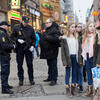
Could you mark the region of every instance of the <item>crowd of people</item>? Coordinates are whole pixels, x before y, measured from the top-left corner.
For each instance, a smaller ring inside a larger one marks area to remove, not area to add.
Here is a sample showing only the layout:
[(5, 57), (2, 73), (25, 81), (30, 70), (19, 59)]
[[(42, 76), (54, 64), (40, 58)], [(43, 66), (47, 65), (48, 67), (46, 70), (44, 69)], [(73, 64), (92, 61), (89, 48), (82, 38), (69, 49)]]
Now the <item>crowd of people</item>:
[[(57, 60), (59, 49), (60, 46), (61, 48), (61, 58), (63, 65), (65, 68), (65, 81), (66, 95), (69, 97), (73, 96), (71, 95), (77, 96), (78, 92), (83, 92), (83, 78), (85, 71), (86, 73), (88, 85), (87, 90), (82, 96), (83, 97), (91, 96), (93, 93), (93, 100), (98, 100), (98, 88), (95, 90), (93, 90), (93, 85), (92, 68), (98, 66), (96, 67), (100, 67), (100, 26), (95, 26), (95, 22), (89, 22), (86, 26), (84, 30), (81, 23), (77, 23), (71, 22), (73, 23), (67, 23), (66, 28), (65, 27), (61, 27), (51, 19), (50, 18), (46, 20), (45, 27), (45, 31), (43, 31), (35, 32), (32, 26), (29, 25), (29, 19), (26, 15), (22, 17), (22, 22), (19, 24), (14, 26), (11, 36), (9, 37), (7, 32), (8, 28), (10, 25), (6, 22), (4, 21), (0, 23), (0, 53), (1, 73), (1, 77), (2, 93), (6, 93), (11, 94), (14, 92), (10, 89), (14, 88), (8, 84), (8, 79), (10, 71), (10, 54), (13, 48), (15, 50), (16, 54), (16, 59), (18, 71), (19, 85), (19, 86), (23, 86), (24, 80), (24, 74), (23, 65), (24, 55), (28, 69), (28, 73), (30, 85), (34, 85), (35, 84), (34, 79), (33, 61), (34, 55), (34, 51), (33, 53), (34, 48), (36, 49), (37, 53), (37, 57), (40, 57), (40, 59), (46, 59), (48, 67), (48, 75), (47, 79), (43, 80), (45, 82), (50, 82), (50, 86), (53, 86), (57, 84), (58, 71), (57, 64)], [(40, 52), (39, 54), (38, 47), (38, 43), (40, 46)]]

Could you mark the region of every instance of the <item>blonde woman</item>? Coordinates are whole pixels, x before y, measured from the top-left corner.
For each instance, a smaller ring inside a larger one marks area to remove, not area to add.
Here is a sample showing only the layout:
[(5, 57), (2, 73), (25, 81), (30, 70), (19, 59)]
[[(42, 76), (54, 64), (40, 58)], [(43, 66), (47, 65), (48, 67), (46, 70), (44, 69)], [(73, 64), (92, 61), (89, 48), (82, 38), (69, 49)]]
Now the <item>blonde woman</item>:
[(82, 55), (85, 62), (85, 65), (87, 74), (88, 84), (88, 88), (86, 92), (86, 93), (83, 94), (83, 98), (84, 97), (90, 96), (93, 92), (93, 84), (92, 73), (91, 68), (93, 68), (93, 49), (95, 38), (95, 26), (93, 22), (89, 22), (86, 27), (85, 32), (83, 37), (82, 46)]
[[(75, 23), (70, 23), (70, 25), (69, 23), (67, 27), (66, 31), (67, 30), (64, 35), (60, 37), (61, 41), (61, 54), (63, 65), (64, 67), (65, 65), (65, 71), (66, 69), (65, 75), (66, 73), (65, 78), (66, 92), (67, 96), (71, 96), (71, 94), (74, 95), (76, 95), (76, 90), (75, 92), (77, 81), (77, 67), (78, 69), (77, 64), (78, 49), (78, 42), (75, 30)], [(70, 89), (70, 86), (69, 80), (70, 78), (70, 71), (72, 67), (72, 84)], [(71, 92), (70, 90), (71, 88)]]
[[(93, 61), (93, 65), (97, 67), (100, 67), (100, 21), (99, 24), (97, 22), (98, 25), (96, 27), (96, 33), (95, 37), (94, 50), (94, 54)], [(97, 90), (94, 90), (93, 96), (93, 100), (99, 100), (99, 88), (95, 89)]]

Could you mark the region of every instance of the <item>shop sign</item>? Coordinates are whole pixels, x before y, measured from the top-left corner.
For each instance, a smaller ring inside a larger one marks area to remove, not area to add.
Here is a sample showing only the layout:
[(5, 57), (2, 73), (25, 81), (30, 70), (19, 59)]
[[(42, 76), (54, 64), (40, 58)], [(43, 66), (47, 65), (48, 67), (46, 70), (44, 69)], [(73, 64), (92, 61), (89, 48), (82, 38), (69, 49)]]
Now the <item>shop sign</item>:
[(36, 11), (35, 10), (30, 8), (30, 13), (37, 16), (40, 16), (40, 12)]
[(19, 20), (20, 20), (20, 13), (16, 11), (11, 10), (9, 13), (10, 13), (10, 19)]
[(11, 9), (20, 9), (20, 0), (11, 0)]

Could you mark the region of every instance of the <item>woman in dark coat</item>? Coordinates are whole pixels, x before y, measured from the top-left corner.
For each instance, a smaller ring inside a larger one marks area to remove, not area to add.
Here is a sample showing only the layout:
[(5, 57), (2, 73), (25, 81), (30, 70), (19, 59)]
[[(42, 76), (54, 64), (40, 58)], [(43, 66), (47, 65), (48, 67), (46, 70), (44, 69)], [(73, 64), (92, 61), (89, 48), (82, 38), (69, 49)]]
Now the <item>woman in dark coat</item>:
[(49, 18), (46, 22), (46, 30), (42, 35), (41, 33), (40, 42), (40, 46), (41, 50), (40, 57), (41, 59), (45, 59), (47, 60), (48, 70), (48, 77), (45, 81), (44, 79), (44, 82), (51, 81), (50, 86), (51, 84), (51, 86), (56, 84), (58, 75), (57, 62), (58, 53), (60, 44), (59, 37), (61, 34), (59, 30), (59, 26), (54, 22), (50, 19)]

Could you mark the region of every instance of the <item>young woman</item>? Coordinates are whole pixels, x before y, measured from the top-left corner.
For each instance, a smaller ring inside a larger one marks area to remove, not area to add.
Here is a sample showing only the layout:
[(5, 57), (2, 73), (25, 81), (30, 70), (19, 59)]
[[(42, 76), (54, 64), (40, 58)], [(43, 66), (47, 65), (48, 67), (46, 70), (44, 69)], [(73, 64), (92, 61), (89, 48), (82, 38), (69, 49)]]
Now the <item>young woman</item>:
[[(100, 24), (96, 27), (95, 43), (94, 43), (94, 57), (93, 57), (94, 66), (100, 67)], [(96, 90), (95, 89), (93, 94), (93, 100), (99, 100), (99, 88), (96, 89)], [(100, 23), (100, 22), (99, 22)]]
[(93, 85), (92, 72), (91, 68), (93, 68), (93, 48), (95, 40), (95, 26), (93, 22), (89, 22), (86, 27), (86, 29), (83, 37), (82, 46), (82, 55), (85, 62), (86, 72), (87, 72), (88, 86), (87, 92), (82, 95), (84, 97), (90, 96), (93, 92)]
[[(71, 23), (68, 25), (66, 30), (67, 30), (63, 36), (60, 36), (61, 42), (61, 54), (63, 65), (64, 66), (65, 66), (66, 73), (65, 78), (66, 92), (67, 96), (71, 96), (71, 94), (74, 95), (76, 95), (75, 91), (77, 82), (77, 68), (78, 70), (77, 64), (78, 50), (78, 41), (75, 30), (75, 23)], [(70, 78), (70, 72), (72, 66), (72, 84), (70, 89), (70, 86), (69, 80)], [(71, 88), (71, 92), (70, 90)]]
[[(79, 88), (79, 92), (83, 92), (83, 62), (81, 62), (81, 64), (78, 63), (78, 70), (77, 81)], [(76, 32), (78, 36), (79, 46), (80, 53), (79, 51), (80, 54), (78, 55), (81, 55), (82, 50), (81, 46), (82, 44), (82, 38), (83, 34), (82, 25), (81, 23), (77, 23), (76, 26)], [(80, 58), (79, 57), (78, 61), (81, 60), (82, 61), (82, 56), (80, 56)]]

